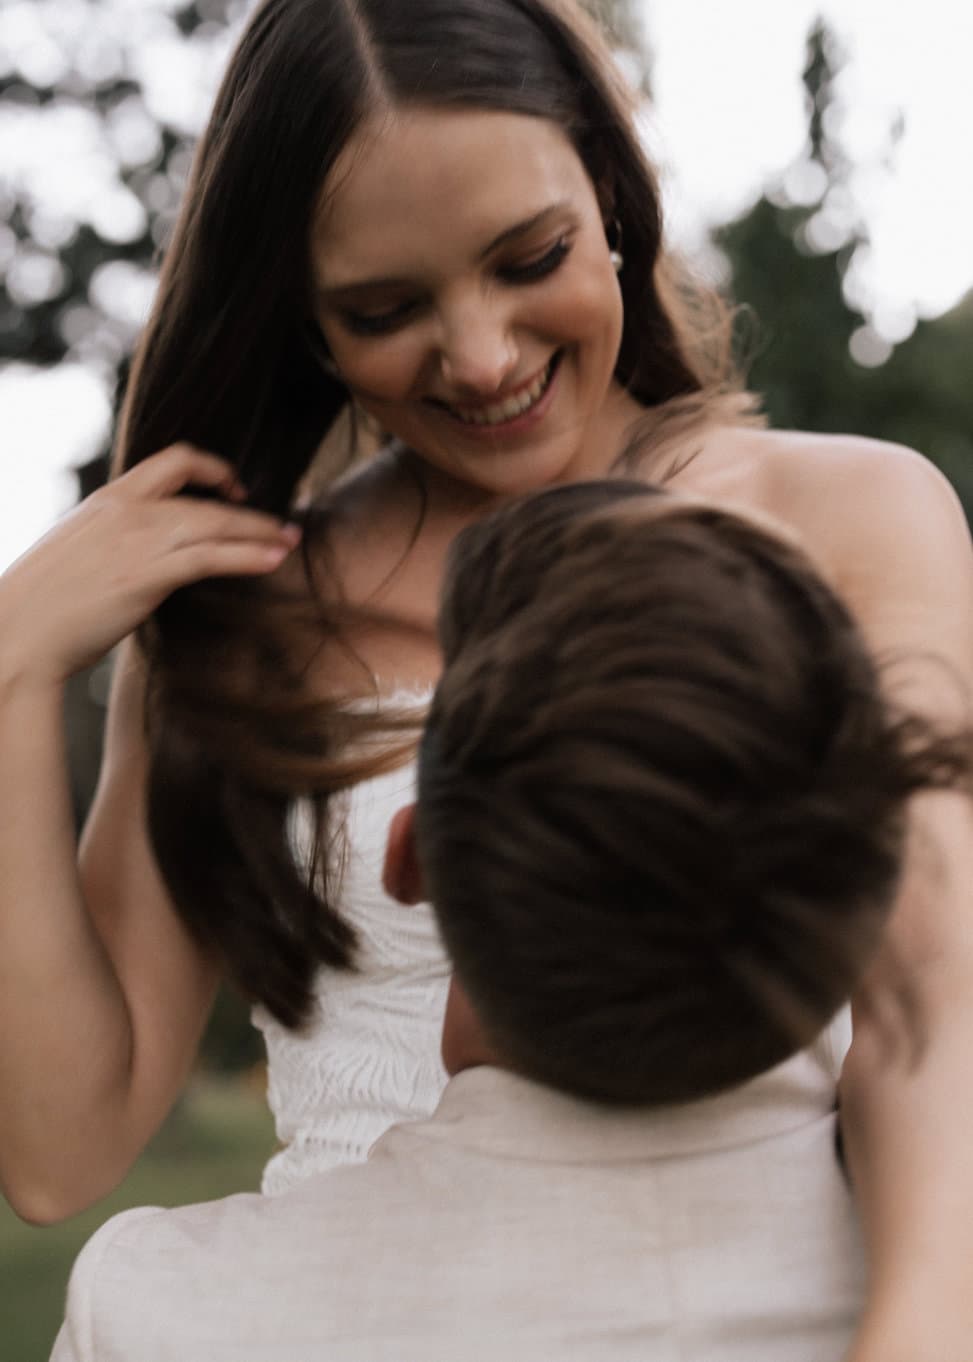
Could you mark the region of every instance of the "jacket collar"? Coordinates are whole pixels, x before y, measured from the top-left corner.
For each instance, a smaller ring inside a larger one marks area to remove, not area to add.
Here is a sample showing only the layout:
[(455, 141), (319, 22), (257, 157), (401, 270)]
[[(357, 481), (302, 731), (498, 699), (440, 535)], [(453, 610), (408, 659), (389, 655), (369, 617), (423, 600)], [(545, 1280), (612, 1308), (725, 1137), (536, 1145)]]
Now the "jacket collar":
[(376, 1150), (395, 1140), (417, 1138), (443, 1142), (500, 1156), (539, 1162), (600, 1163), (642, 1161), (708, 1152), (761, 1141), (830, 1116), (835, 1108), (835, 1081), (812, 1049), (801, 1053), (754, 1080), (715, 1097), (682, 1105), (648, 1109), (618, 1109), (583, 1101), (498, 1068), (483, 1066), (463, 1071), (451, 1079), (432, 1118), (395, 1127), (376, 1145)]

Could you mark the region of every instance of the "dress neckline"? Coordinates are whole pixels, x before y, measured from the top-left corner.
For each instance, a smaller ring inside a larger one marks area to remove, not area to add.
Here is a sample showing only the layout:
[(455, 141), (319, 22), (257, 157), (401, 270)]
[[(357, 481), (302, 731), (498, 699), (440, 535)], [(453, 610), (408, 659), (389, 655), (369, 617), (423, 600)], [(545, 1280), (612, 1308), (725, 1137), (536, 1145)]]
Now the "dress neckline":
[(426, 708), (431, 700), (435, 687), (435, 683), (423, 685), (400, 685), (386, 691), (380, 690), (372, 694), (349, 698), (341, 707), (358, 712), (372, 710), (379, 712), (385, 709), (400, 707), (420, 709)]

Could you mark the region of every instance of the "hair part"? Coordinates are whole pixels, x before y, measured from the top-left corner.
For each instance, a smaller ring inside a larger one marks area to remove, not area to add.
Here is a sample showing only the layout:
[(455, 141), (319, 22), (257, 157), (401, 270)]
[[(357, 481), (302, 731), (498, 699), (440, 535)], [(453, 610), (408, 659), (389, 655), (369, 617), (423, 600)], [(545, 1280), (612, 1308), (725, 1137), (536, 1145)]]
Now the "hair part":
[(813, 1038), (849, 996), (882, 932), (900, 875), (909, 798), (914, 792), (970, 777), (970, 741), (936, 736), (918, 719), (895, 714), (882, 696), (878, 673), (847, 610), (799, 550), (751, 522), (719, 510), (657, 495), (640, 483), (601, 482), (561, 488), (527, 499), (464, 531), (455, 547), (440, 620), (445, 664), (421, 748), (417, 829), (419, 858), (448, 950), (490, 1039), (511, 1066), (552, 1086), (611, 1103), (667, 1103), (711, 1095), (780, 1063)]

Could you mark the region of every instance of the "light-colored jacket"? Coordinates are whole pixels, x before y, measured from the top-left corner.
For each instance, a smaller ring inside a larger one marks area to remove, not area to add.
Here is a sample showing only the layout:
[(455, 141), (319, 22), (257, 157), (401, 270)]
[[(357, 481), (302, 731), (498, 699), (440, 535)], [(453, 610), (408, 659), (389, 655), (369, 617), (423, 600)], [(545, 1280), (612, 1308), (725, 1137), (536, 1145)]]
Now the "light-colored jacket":
[(377, 1143), (367, 1164), (323, 1174), (279, 1197), (244, 1195), (174, 1210), (143, 1209), (116, 1216), (86, 1245), (72, 1273), (66, 1319), (51, 1362), (718, 1362), (839, 1362), (863, 1296), (862, 1256), (852, 1203), (834, 1152), (833, 1080), (809, 1051), (743, 1088), (709, 1101), (649, 1113), (611, 1111), (576, 1101), (498, 1069), (478, 1068), (454, 1077), (432, 1119), (394, 1128)]

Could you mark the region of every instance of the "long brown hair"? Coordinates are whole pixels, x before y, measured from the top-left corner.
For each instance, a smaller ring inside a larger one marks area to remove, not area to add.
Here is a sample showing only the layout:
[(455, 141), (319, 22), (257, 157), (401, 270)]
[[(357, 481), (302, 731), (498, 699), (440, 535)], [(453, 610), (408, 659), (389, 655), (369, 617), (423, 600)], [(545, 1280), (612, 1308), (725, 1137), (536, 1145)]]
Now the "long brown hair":
[[(704, 410), (724, 389), (730, 375), (721, 346), (712, 347), (689, 317), (687, 288), (673, 289), (663, 245), (658, 190), (634, 130), (631, 101), (592, 22), (572, 0), (265, 0), (252, 19), (230, 64), (194, 164), (181, 216), (163, 266), (155, 307), (137, 353), (120, 429), (115, 467), (125, 469), (178, 439), (212, 450), (234, 463), (254, 505), (284, 515), (317, 450), (349, 401), (341, 381), (320, 368), (310, 310), (310, 227), (327, 176), (342, 148), (372, 110), (387, 104), (496, 109), (554, 120), (567, 131), (596, 186), (609, 195), (624, 238), (624, 327), (616, 375), (648, 408)], [(357, 741), (381, 723), (308, 694), (305, 679), (312, 641), (340, 633), (340, 613), (323, 605), (299, 647), (293, 613), (266, 582), (211, 581), (177, 592), (142, 633), (151, 665), (149, 822), (160, 866), (191, 931), (222, 956), (230, 976), (288, 1025), (306, 1015), (317, 964), (349, 965), (354, 935), (330, 904), (323, 845), (310, 882), (294, 867), (287, 843), (288, 805), (296, 794), (314, 799), (324, 828), (328, 792), (401, 756), (400, 740), (381, 751)], [(307, 555), (322, 564), (328, 523), (323, 514)], [(336, 477), (351, 460), (350, 450), (324, 478)]]
[(417, 826), (420, 863), (456, 971), (503, 1059), (536, 1079), (594, 1099), (624, 1103), (672, 1102), (700, 1097), (752, 1077), (805, 1046), (848, 998), (887, 919), (902, 863), (907, 801), (915, 791), (970, 779), (970, 736), (939, 737), (917, 719), (894, 713), (883, 698), (878, 672), (849, 613), (799, 550), (739, 516), (616, 481), (580, 484), (539, 494), (480, 521), (456, 540), (440, 617), (444, 665), (421, 746)]

